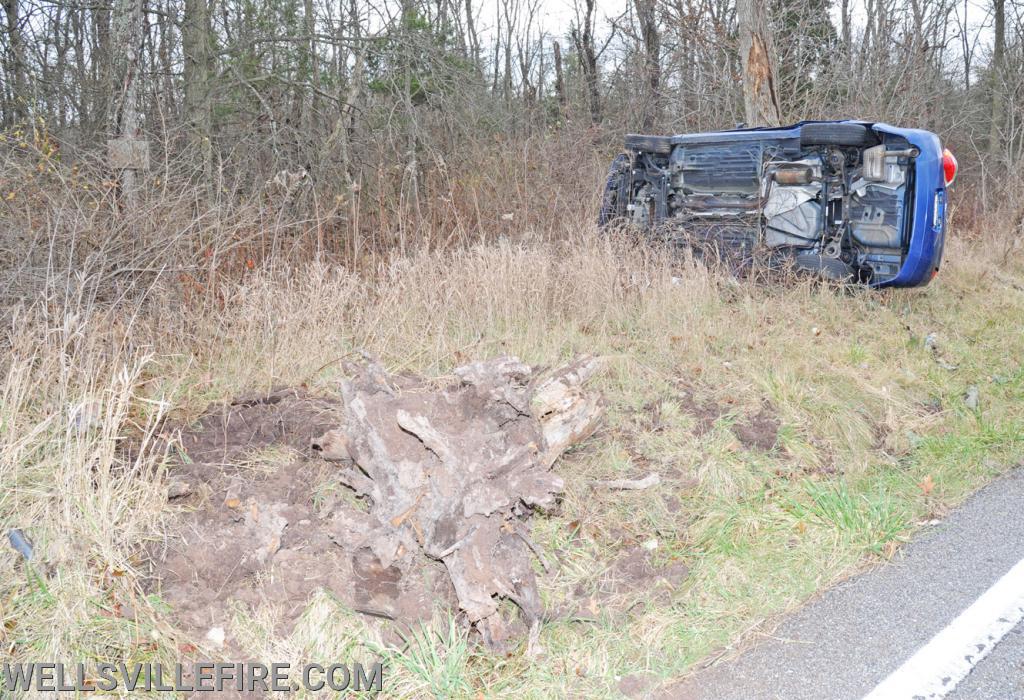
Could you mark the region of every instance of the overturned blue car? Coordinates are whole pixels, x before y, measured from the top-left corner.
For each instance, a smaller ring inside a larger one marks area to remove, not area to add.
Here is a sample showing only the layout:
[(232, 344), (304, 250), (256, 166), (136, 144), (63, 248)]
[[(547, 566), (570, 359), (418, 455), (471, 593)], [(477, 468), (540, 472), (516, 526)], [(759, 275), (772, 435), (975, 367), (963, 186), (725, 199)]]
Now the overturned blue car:
[(635, 226), (653, 235), (681, 241), (703, 251), (711, 249), (734, 259), (752, 259), (760, 251), (770, 259), (835, 280), (860, 282), (877, 287), (913, 287), (926, 285), (939, 270), (944, 247), (946, 190), (956, 176), (957, 161), (932, 132), (859, 121), (806, 121), (789, 127), (740, 129), (730, 131), (669, 136), (627, 135), (625, 152), (614, 159), (606, 183), (599, 220), (600, 227)]

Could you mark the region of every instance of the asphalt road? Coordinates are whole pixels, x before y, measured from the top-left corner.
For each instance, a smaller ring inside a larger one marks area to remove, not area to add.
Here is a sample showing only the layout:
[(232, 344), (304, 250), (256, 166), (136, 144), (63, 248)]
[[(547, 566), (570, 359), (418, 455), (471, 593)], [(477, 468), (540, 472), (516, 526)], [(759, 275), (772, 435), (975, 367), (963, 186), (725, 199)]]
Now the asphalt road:
[[(773, 633), (736, 658), (722, 661), (663, 692), (661, 697), (682, 700), (860, 700), (957, 619), (971, 623), (976, 614), (960, 615), (1000, 580), (1005, 591), (1008, 572), (1024, 559), (1024, 469), (1019, 468), (980, 491), (942, 522), (920, 533), (893, 561), (838, 585), (784, 620)], [(1019, 624), (999, 640), (945, 698), (960, 700), (1024, 700), (1024, 624)], [(914, 695), (884, 694), (885, 698), (913, 700)], [(1010, 589), (1022, 590), (1017, 581)]]
[(988, 656), (978, 664), (967, 678), (948, 696), (946, 700), (1006, 700), (1024, 698), (1024, 625), (1019, 625), (1007, 634)]

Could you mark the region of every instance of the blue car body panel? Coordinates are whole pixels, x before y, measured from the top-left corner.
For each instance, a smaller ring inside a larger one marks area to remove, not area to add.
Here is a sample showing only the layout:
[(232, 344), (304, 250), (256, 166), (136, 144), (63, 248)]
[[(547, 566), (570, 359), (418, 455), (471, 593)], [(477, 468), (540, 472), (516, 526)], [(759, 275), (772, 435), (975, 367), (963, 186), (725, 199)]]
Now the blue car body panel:
[(912, 216), (910, 226), (910, 239), (905, 258), (897, 277), (875, 286), (881, 287), (913, 287), (927, 284), (938, 269), (944, 247), (946, 187), (943, 174), (942, 149), (937, 135), (924, 130), (899, 128), (877, 122), (871, 126), (876, 133), (902, 137), (921, 152), (915, 160)]

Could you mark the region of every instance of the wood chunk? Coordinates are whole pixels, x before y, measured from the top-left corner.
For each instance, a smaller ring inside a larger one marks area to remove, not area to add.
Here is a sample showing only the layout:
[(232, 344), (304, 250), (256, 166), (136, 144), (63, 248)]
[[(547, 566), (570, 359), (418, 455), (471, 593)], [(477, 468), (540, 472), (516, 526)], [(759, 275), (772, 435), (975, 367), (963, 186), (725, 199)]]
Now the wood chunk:
[[(460, 383), (443, 388), (389, 377), (378, 362), (370, 361), (353, 380), (342, 383), (343, 424), (315, 442), (324, 458), (350, 458), (354, 466), (341, 472), (341, 482), (372, 502), (358, 542), (375, 555), (382, 568), (423, 556), (442, 561), (453, 584), (460, 607), (490, 645), (498, 648), (510, 641), (511, 628), (498, 614), (501, 598), (516, 602), (534, 635), (542, 612), (533, 568), (527, 517), (534, 508), (553, 508), (565, 484), (550, 468), (564, 451), (593, 433), (603, 413), (602, 401), (584, 387), (602, 364), (589, 355), (542, 376), (513, 356), (467, 364), (453, 371)], [(357, 535), (347, 523), (337, 534), (350, 541)]]

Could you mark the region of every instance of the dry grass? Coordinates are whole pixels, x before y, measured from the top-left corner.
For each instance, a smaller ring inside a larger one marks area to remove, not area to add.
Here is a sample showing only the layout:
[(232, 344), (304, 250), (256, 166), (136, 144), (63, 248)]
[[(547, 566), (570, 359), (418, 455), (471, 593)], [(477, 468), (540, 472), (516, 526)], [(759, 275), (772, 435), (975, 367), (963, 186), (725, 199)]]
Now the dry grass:
[[(950, 245), (947, 268), (931, 287), (918, 291), (842, 290), (805, 281), (763, 287), (587, 232), (559, 242), (503, 243), (395, 259), (368, 275), (326, 265), (254, 270), (238, 282), (222, 283), (215, 298), (194, 296), (174, 277), (158, 279), (140, 302), (84, 296), (8, 307), (0, 416), (0, 524), (24, 529), (36, 546), (31, 566), (5, 546), (0, 551), (0, 647), (11, 660), (130, 661), (177, 657), (173, 609), (141, 595), (135, 570), (139, 543), (161, 536), (166, 511), (159, 454), (148, 448), (162, 416), (193, 418), (208, 404), (247, 390), (302, 383), (332, 392), (343, 359), (359, 347), (378, 354), (390, 368), (439, 375), (469, 359), (512, 353), (531, 363), (551, 364), (581, 351), (611, 359), (600, 384), (610, 406), (606, 428), (557, 466), (568, 482), (562, 513), (536, 522), (537, 538), (562, 564), (541, 583), (552, 609), (578, 589), (596, 586), (617, 555), (635, 543), (657, 539), (656, 560), (685, 562), (692, 572), (681, 587), (632, 590), (604, 603), (591, 622), (552, 620), (542, 631), (546, 659), (492, 658), (479, 653), (448, 623), (414, 635), (406, 649), (388, 648), (353, 614), (321, 595), (288, 638), (273, 635), (274, 609), (238, 610), (227, 632), (266, 662), (318, 657), (385, 657), (385, 695), (616, 696), (618, 677), (645, 672), (667, 679), (863, 564), (889, 555), (920, 519), (940, 513), (1020, 458), (1024, 303), (1021, 268), (997, 241)], [(776, 450), (747, 449), (731, 429), (766, 407), (780, 424)], [(593, 491), (593, 479), (641, 476), (654, 470), (667, 479), (658, 489), (622, 495)], [(981, 387), (981, 411), (970, 411), (959, 398), (969, 385)], [(943, 369), (923, 343), (934, 332), (944, 358), (959, 369)], [(704, 427), (694, 405), (718, 407)], [(264, 470), (274, 455), (257, 454), (252, 466)]]

